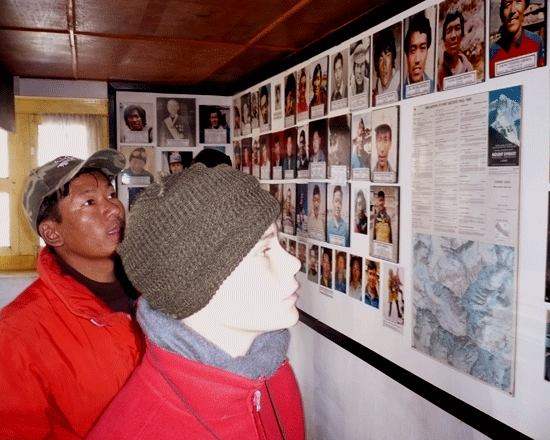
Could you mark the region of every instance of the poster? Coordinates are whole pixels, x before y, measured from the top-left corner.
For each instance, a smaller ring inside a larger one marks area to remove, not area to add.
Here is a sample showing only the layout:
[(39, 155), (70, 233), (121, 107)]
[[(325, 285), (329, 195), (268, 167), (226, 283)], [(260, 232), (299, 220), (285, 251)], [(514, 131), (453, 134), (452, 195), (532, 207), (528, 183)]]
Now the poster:
[(414, 108), (413, 139), (412, 223), (414, 236), (413, 289), (413, 347), (460, 371), (511, 394), (514, 389), (517, 247), (519, 200), (519, 149), (521, 145), (521, 87), (513, 87), (435, 103)]

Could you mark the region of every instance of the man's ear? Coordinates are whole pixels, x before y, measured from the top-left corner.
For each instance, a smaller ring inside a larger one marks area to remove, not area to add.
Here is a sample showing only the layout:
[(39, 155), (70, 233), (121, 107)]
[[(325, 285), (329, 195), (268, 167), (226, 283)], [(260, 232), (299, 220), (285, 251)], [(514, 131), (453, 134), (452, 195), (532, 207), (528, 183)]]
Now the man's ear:
[(56, 247), (62, 246), (64, 242), (61, 234), (58, 227), (59, 224), (54, 220), (50, 219), (42, 221), (38, 227), (38, 231), (40, 235), (46, 244), (51, 246)]

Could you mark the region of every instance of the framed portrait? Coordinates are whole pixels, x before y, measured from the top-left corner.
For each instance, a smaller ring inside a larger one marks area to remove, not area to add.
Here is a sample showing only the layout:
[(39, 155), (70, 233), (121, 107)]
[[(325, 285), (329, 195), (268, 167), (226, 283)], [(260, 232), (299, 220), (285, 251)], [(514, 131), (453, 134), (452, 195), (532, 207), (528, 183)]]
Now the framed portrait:
[(405, 34), (403, 48), (403, 76), (402, 80), (403, 88), (403, 99), (433, 93), (434, 89), (436, 30), (436, 7), (435, 5), (404, 19), (404, 30)]
[(546, 0), (490, 0), (489, 33), (489, 73), (491, 78), (546, 65), (546, 45), (547, 9)]
[(472, 0), (468, 5), (468, 9), (463, 9), (461, 0), (446, 0), (438, 4), (438, 31), (437, 60), (437, 90), (442, 91), (475, 84), (484, 81), (485, 77), (485, 0)]
[(399, 187), (395, 186), (376, 186), (372, 185), (370, 188), (370, 221), (371, 225), (370, 236), (370, 256), (396, 263), (397, 263), (399, 258)]
[(361, 110), (369, 107), (370, 103), (370, 71), (371, 49), (371, 39), (369, 35), (350, 44), (349, 51), (349, 82), (350, 110), (353, 111)]
[(308, 136), (308, 124), (297, 128), (297, 156), (296, 161), (297, 177), (300, 179), (305, 179), (309, 178), (309, 159)]
[(230, 113), (230, 108), (228, 107), (212, 105), (199, 105), (199, 142), (202, 144), (228, 144), (230, 141), (230, 130), (228, 122)]
[(297, 131), (296, 126), (285, 130), (283, 134), (284, 146), (283, 159), (282, 163), (284, 176), (284, 179), (294, 179), (296, 176), (296, 141)]
[(372, 112), (363, 112), (352, 115), (351, 139), (351, 176), (352, 180), (361, 181), (369, 181), (370, 177), (372, 150)]
[(326, 240), (328, 243), (348, 247), (350, 246), (350, 232), (349, 228), (350, 210), (350, 194), (348, 185), (332, 184), (328, 184), (327, 189), (327, 217)]
[(331, 111), (337, 110), (348, 107), (348, 84), (347, 80), (348, 76), (348, 48), (345, 48), (331, 55), (331, 82), (330, 107)]
[(308, 182), (308, 201), (311, 201), (308, 208), (308, 235), (310, 239), (321, 241), (325, 241), (326, 235), (326, 183), (316, 182)]
[(285, 120), (284, 124), (285, 128), (295, 125), (296, 121), (296, 74), (293, 72), (284, 77), (284, 110)]
[(372, 158), (371, 163), (372, 167), (371, 180), (376, 183), (396, 183), (398, 180), (399, 136), (399, 106), (392, 106), (377, 110), (372, 111), (372, 135), (373, 139)]
[(292, 235), (296, 235), (295, 227), (296, 223), (296, 190), (295, 183), (284, 183), (283, 186), (283, 220), (282, 218), (283, 231), (285, 234)]
[(373, 74), (372, 89), (372, 100), (373, 106), (385, 105), (399, 101), (401, 96), (401, 48), (402, 22), (398, 22), (378, 32), (373, 35), (373, 49), (372, 70)]
[(141, 146), (139, 147), (123, 145), (120, 148), (120, 152), (125, 156), (127, 165), (125, 169), (120, 174), (120, 182), (124, 185), (146, 186), (154, 182), (155, 162), (153, 146)]
[(327, 150), (327, 120), (324, 119), (309, 122), (309, 156), (310, 178), (313, 179), (326, 179)]
[(328, 130), (329, 128), (328, 139), (327, 178), (335, 182), (345, 184), (349, 178), (350, 172), (350, 115), (347, 114), (334, 117), (328, 119)]
[(120, 144), (151, 144), (154, 139), (154, 106), (150, 103), (119, 103), (119, 122)]
[(268, 83), (260, 87), (259, 94), (259, 98), (260, 114), (259, 118), (260, 132), (264, 133), (271, 129), (271, 84)]
[(319, 59), (308, 66), (309, 80), (310, 100), (309, 109), (310, 119), (316, 119), (327, 115), (328, 91), (328, 55)]
[(296, 121), (299, 122), (309, 119), (309, 95), (308, 78), (307, 67), (302, 67), (297, 73), (297, 92), (296, 117)]
[(192, 147), (196, 146), (196, 100), (192, 98), (168, 97), (157, 97), (156, 100), (158, 143), (159, 147), (173, 148), (182, 147)]

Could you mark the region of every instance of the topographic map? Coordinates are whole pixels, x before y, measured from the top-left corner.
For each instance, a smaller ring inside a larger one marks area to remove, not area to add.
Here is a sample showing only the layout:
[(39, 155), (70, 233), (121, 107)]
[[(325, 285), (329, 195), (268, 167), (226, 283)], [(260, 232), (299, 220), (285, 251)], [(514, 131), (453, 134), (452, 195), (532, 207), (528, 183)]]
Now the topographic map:
[(413, 347), (445, 364), (513, 395), (513, 373), (515, 354), (515, 289), (514, 270), (515, 266), (514, 247), (422, 234), (416, 234), (414, 242), (413, 307)]

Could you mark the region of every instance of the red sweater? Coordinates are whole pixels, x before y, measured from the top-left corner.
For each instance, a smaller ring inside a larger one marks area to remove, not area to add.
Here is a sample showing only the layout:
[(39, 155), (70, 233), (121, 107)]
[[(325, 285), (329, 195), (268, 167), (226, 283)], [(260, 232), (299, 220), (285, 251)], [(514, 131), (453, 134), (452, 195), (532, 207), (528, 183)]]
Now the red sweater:
[(304, 440), (304, 425), (301, 401), (296, 381), (289, 364), (285, 361), (271, 378), (255, 380), (183, 357), (148, 342), (147, 350), (142, 362), (121, 392), (117, 395), (87, 439), (91, 440), (160, 439), (167, 440), (176, 439), (211, 440), (215, 439), (232, 440)]
[(55, 257), (45, 248), (39, 256), (38, 267), (39, 279), (0, 312), (0, 351), (2, 358), (0, 365), (0, 439), (80, 439), (86, 435), (102, 412), (126, 381), (140, 360), (143, 350), (142, 334), (136, 322), (127, 313), (113, 313), (94, 295), (71, 277), (61, 273)]

